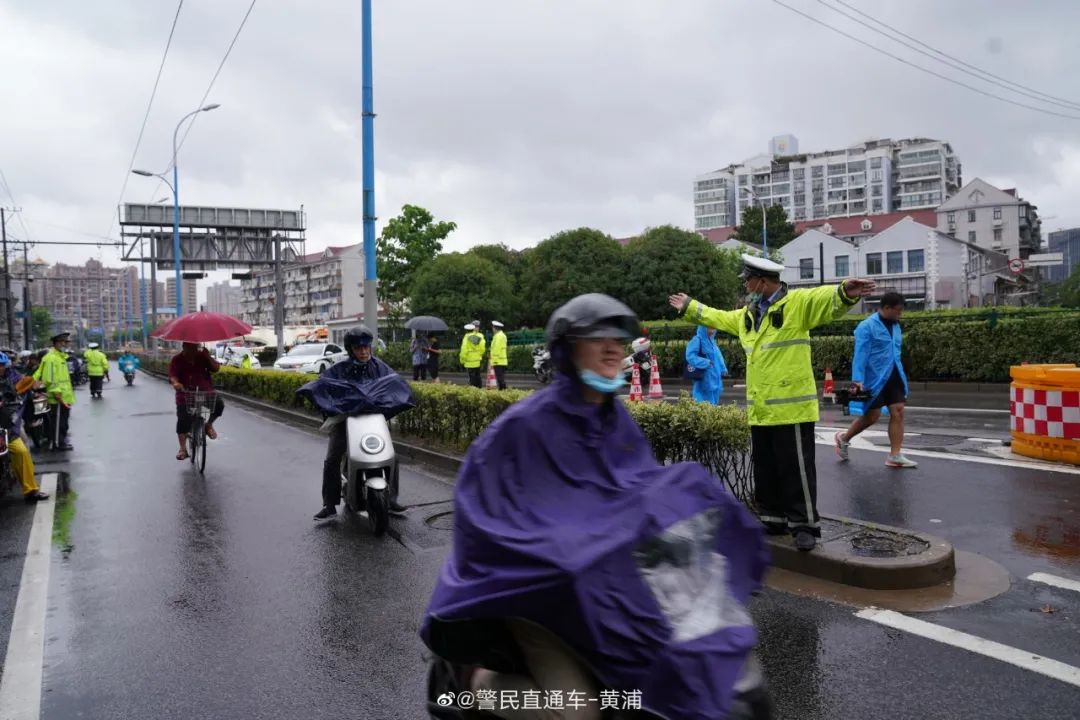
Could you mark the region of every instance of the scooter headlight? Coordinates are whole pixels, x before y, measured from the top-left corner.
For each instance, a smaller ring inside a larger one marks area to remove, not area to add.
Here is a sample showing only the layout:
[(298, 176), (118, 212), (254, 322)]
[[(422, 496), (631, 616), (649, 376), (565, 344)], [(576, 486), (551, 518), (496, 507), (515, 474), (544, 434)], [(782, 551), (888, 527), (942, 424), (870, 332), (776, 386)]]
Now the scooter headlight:
[(376, 455), (382, 452), (386, 445), (385, 441), (377, 435), (373, 434), (365, 434), (360, 441), (360, 447), (364, 452), (372, 455)]

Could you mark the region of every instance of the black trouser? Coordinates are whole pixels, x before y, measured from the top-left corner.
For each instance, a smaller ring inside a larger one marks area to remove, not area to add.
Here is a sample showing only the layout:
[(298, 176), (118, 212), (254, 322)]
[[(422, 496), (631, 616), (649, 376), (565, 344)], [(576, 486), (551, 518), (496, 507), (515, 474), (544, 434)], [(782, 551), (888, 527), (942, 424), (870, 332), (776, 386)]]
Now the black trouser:
[[(324, 507), (335, 507), (341, 502), (342, 492), (341, 463), (348, 449), (347, 422), (341, 422), (333, 427), (329, 435), (327, 453), (324, 460), (322, 490), (323, 503)], [(389, 497), (392, 504), (397, 502), (399, 488), (395, 481), (398, 473), (393, 473), (391, 477), (392, 481), (389, 485)], [(360, 493), (361, 499), (364, 493)]]
[(439, 365), (438, 360), (434, 362), (429, 362), (428, 367), (428, 372), (430, 377), (433, 381), (438, 379), (439, 375)]
[(69, 429), (69, 425), (70, 409), (65, 407), (59, 403), (50, 406), (50, 410), (46, 417), (46, 422), (48, 433), (48, 443), (55, 447), (59, 447), (65, 444)]
[(421, 381), (427, 379), (427, 364), (421, 364), (419, 365), (413, 365), (413, 372), (414, 370), (413, 377), (414, 381)]
[(507, 388), (505, 378), (507, 367), (502, 365), (493, 366), (497, 382), (497, 388), (500, 390), (506, 390)]
[(813, 421), (804, 423), (770, 426), (751, 426), (752, 454), (755, 482), (755, 500), (763, 523), (772, 531), (790, 530), (807, 530), (820, 538), (818, 523), (815, 454), (816, 440)]
[[(186, 404), (177, 406), (177, 416), (176, 431), (177, 435), (190, 433), (192, 425), (192, 415), (190, 410)], [(210, 416), (207, 421), (207, 425), (213, 425), (216, 420), (223, 414), (224, 408), (224, 404), (223, 400), (220, 396), (214, 395), (214, 406)]]
[(90, 390), (92, 394), (101, 394), (103, 388), (104, 376), (89, 376)]
[(469, 384), (477, 388), (482, 388), (482, 373), (481, 368), (468, 368)]

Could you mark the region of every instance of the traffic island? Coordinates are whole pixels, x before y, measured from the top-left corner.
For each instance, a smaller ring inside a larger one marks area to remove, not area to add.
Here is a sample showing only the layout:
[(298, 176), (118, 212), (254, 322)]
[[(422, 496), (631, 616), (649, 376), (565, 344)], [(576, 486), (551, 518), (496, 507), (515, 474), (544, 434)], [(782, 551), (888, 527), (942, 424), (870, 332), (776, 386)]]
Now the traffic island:
[(845, 518), (823, 516), (820, 523), (821, 537), (816, 548), (808, 553), (797, 550), (790, 536), (771, 536), (769, 542), (774, 567), (853, 587), (881, 590), (897, 590), (923, 588), (949, 583), (956, 574), (955, 552), (951, 544), (940, 538), (897, 528)]

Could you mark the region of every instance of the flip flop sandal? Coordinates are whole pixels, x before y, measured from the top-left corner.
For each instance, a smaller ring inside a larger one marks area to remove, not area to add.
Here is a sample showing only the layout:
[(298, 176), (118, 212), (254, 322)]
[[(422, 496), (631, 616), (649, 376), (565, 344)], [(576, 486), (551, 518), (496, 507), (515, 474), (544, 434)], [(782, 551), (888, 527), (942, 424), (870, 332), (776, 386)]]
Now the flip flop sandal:
[(211, 426), (206, 426), (206, 436), (212, 440), (216, 440), (218, 436), (216, 430)]
[(185, 460), (189, 458), (189, 456), (186, 451), (184, 452), (178, 452), (175, 458), (179, 461)]

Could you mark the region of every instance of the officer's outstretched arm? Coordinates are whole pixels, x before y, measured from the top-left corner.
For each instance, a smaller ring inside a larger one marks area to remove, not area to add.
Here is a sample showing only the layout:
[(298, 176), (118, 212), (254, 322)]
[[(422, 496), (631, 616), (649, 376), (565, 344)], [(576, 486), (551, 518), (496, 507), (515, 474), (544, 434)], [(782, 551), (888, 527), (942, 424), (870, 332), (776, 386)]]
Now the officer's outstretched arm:
[(809, 330), (826, 323), (844, 317), (857, 302), (858, 298), (851, 298), (844, 291), (842, 285), (829, 285), (810, 289), (794, 290), (790, 294), (785, 315), (785, 322), (795, 321), (796, 326)]
[(739, 321), (745, 310), (720, 310), (709, 307), (698, 301), (691, 299), (686, 306), (682, 318), (696, 324), (703, 325), (734, 336), (739, 336)]

